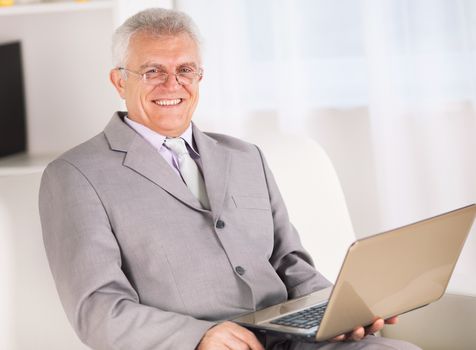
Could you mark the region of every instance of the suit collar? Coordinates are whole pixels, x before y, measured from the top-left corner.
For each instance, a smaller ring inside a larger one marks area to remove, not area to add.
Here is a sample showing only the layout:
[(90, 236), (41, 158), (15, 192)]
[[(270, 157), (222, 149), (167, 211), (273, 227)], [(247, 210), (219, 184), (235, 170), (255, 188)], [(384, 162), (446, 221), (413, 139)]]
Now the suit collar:
[[(167, 137), (151, 129), (146, 126), (131, 119), (126, 116), (122, 119), (126, 124), (138, 133), (156, 149), (160, 151)], [(190, 124), (186, 130), (179, 137), (183, 139), (189, 147), (190, 151), (193, 153), (193, 157), (197, 157), (199, 156), (195, 149), (193, 145), (192, 138), (193, 140), (192, 131), (192, 125)]]
[(125, 124), (124, 119), (127, 113), (123, 112), (116, 112), (114, 114), (104, 130), (104, 133), (107, 139), (112, 150), (118, 151), (127, 152), (135, 138), (138, 136), (137, 133)]
[[(199, 202), (159, 153), (143, 137), (138, 134), (123, 121), (126, 112), (116, 112), (104, 130), (106, 137), (112, 150), (126, 153), (123, 165), (135, 171), (161, 187), (170, 194), (187, 205), (197, 210), (204, 211)], [(200, 155), (205, 183), (212, 211), (218, 217), (222, 210), (229, 176), (229, 165), (231, 157), (229, 151), (213, 139), (202, 132), (193, 124), (193, 136)]]
[(204, 211), (201, 206), (198, 200), (190, 191), (185, 184), (153, 146), (124, 122), (123, 119), (125, 113), (119, 112), (114, 114), (112, 119), (106, 127), (104, 131), (106, 137), (112, 150), (126, 153), (123, 163), (123, 165), (133, 170), (139, 174), (145, 177), (162, 188), (170, 194), (187, 205), (197, 210)]
[(229, 170), (231, 158), (230, 150), (228, 150), (219, 143), (201, 131), (193, 123), (193, 130), (194, 140), (198, 149), (202, 165), (202, 170), (211, 208), (217, 218), (220, 214), (223, 208), (229, 177)]

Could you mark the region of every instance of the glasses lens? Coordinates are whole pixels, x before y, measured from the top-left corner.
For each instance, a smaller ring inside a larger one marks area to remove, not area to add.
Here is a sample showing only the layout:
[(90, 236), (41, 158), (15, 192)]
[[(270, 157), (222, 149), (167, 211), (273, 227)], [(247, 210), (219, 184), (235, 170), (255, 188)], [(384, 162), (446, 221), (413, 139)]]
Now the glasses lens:
[(164, 83), (167, 79), (168, 74), (167, 73), (154, 70), (152, 70), (143, 74), (144, 80), (146, 83), (151, 84), (160, 84)]
[(191, 84), (195, 83), (198, 79), (199, 75), (195, 72), (183, 72), (177, 74), (177, 79), (180, 84), (188, 85)]

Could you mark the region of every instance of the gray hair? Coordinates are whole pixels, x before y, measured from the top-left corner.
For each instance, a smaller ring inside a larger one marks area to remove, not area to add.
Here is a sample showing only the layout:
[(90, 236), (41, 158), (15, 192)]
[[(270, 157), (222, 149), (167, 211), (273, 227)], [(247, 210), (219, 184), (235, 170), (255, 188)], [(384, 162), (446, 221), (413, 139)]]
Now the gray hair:
[(158, 36), (178, 35), (186, 32), (196, 44), (200, 51), (200, 34), (193, 20), (186, 14), (180, 11), (158, 8), (151, 8), (142, 11), (130, 17), (120, 26), (116, 30), (113, 35), (112, 42), (112, 54), (113, 64), (116, 68), (125, 66), (128, 57), (129, 45), (131, 37), (136, 33), (143, 32)]

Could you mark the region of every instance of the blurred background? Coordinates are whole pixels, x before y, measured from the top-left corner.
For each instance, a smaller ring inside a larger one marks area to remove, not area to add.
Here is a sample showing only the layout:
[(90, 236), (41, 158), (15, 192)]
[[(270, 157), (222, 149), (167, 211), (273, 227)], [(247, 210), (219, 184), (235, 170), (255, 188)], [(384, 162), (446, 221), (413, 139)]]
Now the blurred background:
[[(259, 123), (291, 133), (308, 135), (319, 142), (329, 154), (339, 175), (357, 236), (375, 233), (462, 206), (476, 201), (476, 2), (461, 0), (388, 0), (384, 1), (314, 0), (207, 1), (179, 0), (175, 4), (195, 19), (203, 34), (205, 76), (201, 88), (201, 99), (195, 122), (232, 134), (246, 135), (247, 129)], [(470, 290), (476, 295), (476, 239), (474, 230), (453, 279), (453, 286)]]

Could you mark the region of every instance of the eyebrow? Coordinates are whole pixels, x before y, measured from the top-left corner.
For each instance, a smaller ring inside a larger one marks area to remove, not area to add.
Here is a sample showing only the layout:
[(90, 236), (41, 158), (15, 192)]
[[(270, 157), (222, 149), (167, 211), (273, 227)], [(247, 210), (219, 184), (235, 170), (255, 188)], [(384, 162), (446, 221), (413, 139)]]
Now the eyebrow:
[[(150, 62), (146, 62), (140, 66), (141, 71), (142, 70), (146, 68), (158, 68), (162, 70), (166, 71), (166, 67), (163, 65), (158, 63)], [(193, 67), (196, 70), (198, 70), (198, 65), (194, 62), (185, 62), (180, 64), (175, 68), (177, 68), (187, 66)]]

